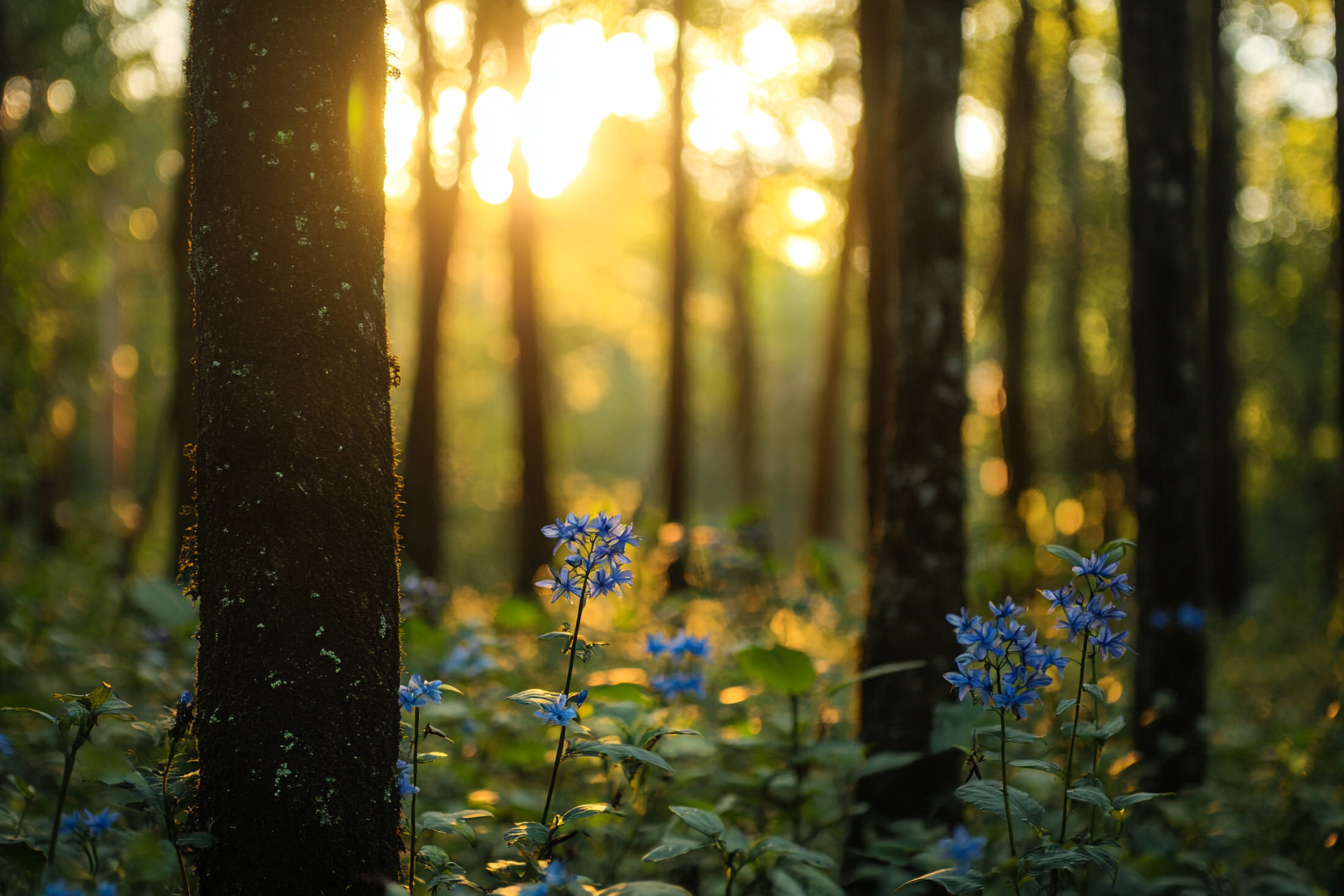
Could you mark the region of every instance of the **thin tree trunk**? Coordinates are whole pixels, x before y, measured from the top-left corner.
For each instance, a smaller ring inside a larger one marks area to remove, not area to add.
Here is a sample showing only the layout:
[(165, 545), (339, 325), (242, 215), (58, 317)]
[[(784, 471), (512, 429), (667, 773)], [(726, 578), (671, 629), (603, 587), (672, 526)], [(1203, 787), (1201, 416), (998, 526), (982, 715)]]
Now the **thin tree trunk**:
[[(904, 0), (899, 22), (890, 20), (892, 8), (876, 9), (867, 1), (860, 8), (864, 61), (878, 65), (874, 75), (887, 77), (899, 65), (895, 159), (884, 155), (877, 119), (870, 115), (869, 217), (873, 227), (873, 255), (900, 259), (882, 269), (891, 350), (894, 421), (880, 471), (884, 497), (879, 540), (871, 561), (868, 613), (862, 647), (863, 669), (898, 660), (927, 660), (926, 669), (864, 681), (861, 691), (861, 740), (878, 750), (927, 751), (935, 706), (947, 697), (942, 673), (954, 666), (957, 647), (942, 618), (961, 604), (966, 561), (963, 527), (964, 480), (961, 431), (965, 410), (965, 350), (962, 321), (962, 179), (954, 135), (961, 66), (961, 4), (938, 0)], [(948, 753), (930, 757), (872, 782), (869, 792), (874, 810), (885, 816), (928, 817), (953, 784), (957, 758)], [(891, 82), (884, 78), (864, 87), (882, 115), (889, 107), (879, 91)], [(872, 189), (884, 183), (875, 176), (882, 168), (895, 169), (895, 191), (885, 194)], [(878, 245), (879, 233), (895, 244)]]
[[(1335, 486), (1333, 524), (1335, 529), (1332, 539), (1337, 578), (1337, 597), (1344, 602), (1344, 450), (1338, 456)], [(1335, 236), (1332, 246), (1337, 303), (1344, 308), (1344, 228), (1337, 223)], [(1341, 332), (1336, 354), (1336, 426), (1338, 432), (1344, 434), (1344, 332)], [(1344, 109), (1337, 103), (1336, 126), (1336, 165), (1335, 180), (1337, 197), (1344, 197)], [(1336, 52), (1334, 58), (1337, 84), (1344, 83), (1344, 53)], [(1333, 4), (1334, 22), (1339, 23), (1341, 11), (1339, 0)]]
[(1207, 467), (1208, 528), (1206, 569), (1209, 575), (1208, 590), (1224, 613), (1234, 611), (1240, 607), (1244, 589), (1243, 539), (1241, 526), (1240, 473), (1234, 423), (1239, 391), (1232, 351), (1235, 300), (1231, 288), (1230, 268), (1233, 257), (1228, 232), (1235, 209), (1237, 182), (1237, 123), (1232, 66), (1221, 41), (1222, 0), (1208, 0), (1208, 40), (1210, 96), (1210, 128), (1208, 149), (1207, 222), (1208, 239), (1207, 392), (1209, 423), (1209, 461)]
[(1196, 158), (1192, 137), (1192, 81), (1190, 20), (1186, 6), (1162, 0), (1131, 0), (1119, 6), (1130, 182), (1131, 334), (1134, 360), (1136, 503), (1141, 544), (1137, 554), (1136, 583), (1144, 598), (1139, 622), (1135, 681), (1138, 718), (1134, 744), (1143, 757), (1144, 788), (1171, 792), (1203, 780), (1207, 754), (1201, 728), (1206, 709), (1205, 637), (1202, 628), (1179, 624), (1181, 606), (1205, 607), (1206, 582), (1203, 565), (1205, 429), (1203, 347), (1205, 332), (1200, 310)]
[(756, 414), (757, 394), (754, 328), (751, 310), (751, 251), (744, 233), (751, 183), (750, 173), (744, 164), (740, 173), (739, 191), (728, 217), (725, 236), (728, 241), (728, 290), (732, 315), (730, 342), (736, 390), (733, 429), (734, 454), (737, 476), (737, 501), (740, 506), (757, 506), (760, 499), (758, 467)]
[(863, 218), (862, 202), (866, 161), (866, 125), (861, 122), (855, 140), (848, 204), (825, 338), (822, 378), (817, 403), (813, 455), (814, 461), (808, 520), (808, 535), (814, 539), (835, 539), (840, 535), (836, 511), (837, 463), (841, 424), (840, 405), (842, 394), (844, 353), (848, 323), (848, 294), (854, 251)]
[[(688, 214), (689, 186), (682, 161), (684, 146), (684, 40), (686, 25), (686, 0), (672, 0), (672, 11), (678, 26), (678, 38), (673, 59), (672, 83), (669, 100), (671, 130), (668, 160), (672, 203), (669, 312), (670, 332), (668, 394), (666, 413), (663, 479), (667, 503), (667, 521), (684, 523), (687, 511), (689, 396), (689, 370), (686, 307), (691, 273)], [(684, 555), (679, 553), (667, 571), (669, 592), (686, 588)], [(684, 539), (679, 550), (684, 552)]]
[(196, 406), (193, 391), (195, 372), (196, 336), (194, 326), (194, 299), (189, 264), (192, 175), (193, 167), (191, 116), (189, 108), (184, 108), (182, 117), (183, 137), (183, 166), (176, 186), (173, 218), (170, 237), (174, 280), (173, 321), (175, 364), (169, 412), (169, 440), (173, 473), (168, 504), (171, 516), (172, 550), (169, 561), (174, 570), (178, 569), (191, 530), (194, 526), (194, 475), (192, 455), (197, 438)]
[(200, 776), (197, 818), (215, 840), (198, 858), (201, 896), (249, 893), (381, 893), (398, 875), (400, 797), (395, 783), (400, 725), (395, 697), (400, 665), (395, 476), (389, 393), (396, 361), (388, 353), (383, 289), (385, 10), (384, 0), (295, 0), (282, 6), (199, 0), (191, 7), (189, 86), (193, 121), (192, 268), (197, 308), (198, 553), (193, 592), (201, 601), (196, 694)]
[(1035, 27), (1035, 11), (1031, 0), (1021, 0), (1021, 17), (1015, 31), (1005, 115), (1005, 136), (1002, 174), (1000, 248), (997, 279), (1003, 328), (1003, 387), (1008, 400), (1000, 418), (1004, 457), (1009, 470), (1009, 484), (1005, 496), (1008, 519), (1017, 520), (1018, 498), (1031, 483), (1034, 473), (1025, 376), (1027, 314), (1026, 301), (1032, 262), (1033, 206), (1031, 193), (1034, 169), (1033, 152), (1036, 80), (1030, 57)]
[(432, 0), (422, 0), (419, 15), (421, 71), (419, 85), (422, 112), (419, 151), (420, 284), (417, 339), (417, 367), (413, 385), (405, 452), (402, 541), (406, 555), (424, 576), (435, 577), (442, 575), (444, 501), (440, 390), (443, 317), (447, 299), (448, 271), (460, 201), (460, 183), (472, 130), (472, 109), (479, 87), (479, 68), (485, 33), (486, 0), (478, 2), (463, 114), (457, 126), (458, 178), (447, 188), (439, 186), (434, 173), (431, 124), (438, 107), (433, 85), (440, 71), (427, 16)]
[[(512, 266), (512, 326), (518, 349), (517, 363), (520, 443), (522, 462), (522, 495), (518, 518), (518, 561), (513, 584), (514, 594), (533, 595), (537, 571), (551, 558), (553, 544), (540, 533), (541, 528), (552, 521), (548, 481), (547, 429), (542, 378), (543, 364), (539, 340), (535, 278), (535, 205), (528, 183), (528, 169), (520, 141), (516, 141), (510, 164), (514, 184), (509, 203), (509, 238)], [(504, 36), (510, 86), (519, 99), (529, 78), (524, 31), (528, 16), (518, 0), (512, 0), (505, 13)]]

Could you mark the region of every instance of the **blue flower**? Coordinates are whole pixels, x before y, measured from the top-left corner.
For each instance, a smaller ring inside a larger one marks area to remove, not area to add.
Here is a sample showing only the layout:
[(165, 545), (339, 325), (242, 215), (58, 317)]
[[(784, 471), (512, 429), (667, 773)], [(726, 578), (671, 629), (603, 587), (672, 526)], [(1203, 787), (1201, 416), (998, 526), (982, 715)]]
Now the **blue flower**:
[(655, 676), (650, 682), (650, 687), (657, 692), (667, 702), (672, 702), (678, 696), (682, 694), (694, 695), (701, 699), (705, 698), (705, 678), (702, 671), (696, 671)]
[(534, 713), (535, 717), (543, 719), (548, 726), (563, 725), (577, 718), (577, 711), (573, 706), (569, 706), (567, 696), (562, 694), (557, 696), (555, 700), (539, 704), (539, 708)]
[(1122, 574), (1102, 584), (1104, 588), (1111, 589), (1117, 598), (1125, 597), (1133, 592), (1133, 586), (1127, 582), (1128, 577), (1127, 574)]
[(1128, 615), (1111, 603), (1103, 601), (1101, 595), (1096, 595), (1087, 603), (1087, 609), (1094, 619), (1105, 623), (1124, 618)]
[(110, 830), (112, 826), (120, 817), (119, 813), (111, 812), (110, 808), (106, 807), (96, 815), (87, 810), (83, 811), (84, 821), (88, 828), (90, 835), (95, 839), (100, 839), (103, 834)]
[(1205, 626), (1206, 616), (1203, 610), (1189, 603), (1184, 603), (1178, 610), (1177, 619), (1178, 625), (1192, 632), (1197, 632)]
[(1011, 596), (1007, 596), (1001, 606), (997, 606), (992, 602), (989, 603), (989, 607), (993, 616), (999, 619), (1011, 618), (1026, 612), (1026, 607), (1015, 605)]
[(957, 873), (966, 874), (970, 869), (970, 863), (982, 859), (987, 841), (986, 837), (970, 837), (965, 827), (958, 824), (951, 838), (940, 840), (937, 845), (941, 853), (956, 863)]
[(543, 535), (557, 539), (556, 550), (566, 544), (575, 542), (589, 531), (589, 515), (577, 517), (572, 511), (564, 521), (557, 519), (555, 524), (544, 526), (541, 530)]
[[(442, 700), (442, 695), (439, 688), (443, 681), (437, 680), (426, 683), (419, 673), (411, 675), (410, 688), (434, 703), (441, 704)], [(415, 705), (425, 705), (423, 702)]]
[(1040, 593), (1044, 595), (1049, 603), (1051, 612), (1065, 609), (1074, 602), (1077, 596), (1073, 584), (1069, 583), (1062, 588), (1054, 590), (1042, 589)]
[(590, 578), (590, 596), (597, 597), (612, 593), (621, 596), (620, 588), (616, 583), (615, 578), (606, 567), (598, 567)]
[(1048, 667), (1053, 666), (1057, 668), (1061, 673), (1066, 670), (1069, 660), (1068, 658), (1064, 657), (1062, 649), (1057, 647), (1045, 648), (1042, 652), (1044, 654), (1040, 661), (1034, 667), (1044, 672)]
[(563, 595), (569, 603), (571, 597), (581, 597), (582, 584), (573, 574), (570, 567), (565, 566), (558, 571), (554, 580), (544, 580), (535, 582), (537, 586), (550, 588), (552, 592), (552, 604)]
[(1108, 626), (1103, 625), (1098, 634), (1091, 637), (1090, 642), (1096, 646), (1098, 656), (1104, 660), (1120, 658), (1126, 650), (1131, 649), (1125, 641), (1128, 635), (1128, 630), (1117, 634), (1111, 631)]
[(1023, 653), (1034, 649), (1037, 632), (1033, 631), (1029, 632), (1026, 628), (1013, 620), (1005, 618), (1000, 620), (999, 627), (1002, 638), (1002, 643), (1005, 648), (1012, 647)]
[(551, 859), (546, 869), (543, 879), (539, 882), (522, 887), (519, 891), (519, 896), (545, 896), (552, 887), (562, 886), (577, 879), (577, 875), (566, 875), (563, 865), (559, 859)]
[(1003, 655), (1003, 649), (1000, 645), (1000, 632), (997, 626), (992, 622), (986, 621), (964, 637), (958, 638), (959, 642), (965, 644), (971, 648), (970, 652), (976, 660), (983, 660), (987, 654), (992, 653), (999, 656)]
[(84, 828), (84, 821), (79, 811), (77, 810), (66, 815), (61, 815), (60, 827), (60, 834), (73, 834)]
[(1039, 694), (1034, 690), (1024, 688), (1020, 689), (1012, 686), (1006, 686), (1002, 693), (994, 694), (993, 701), (995, 708), (1011, 709), (1017, 719), (1023, 719), (1027, 717), (1026, 708), (1040, 701)]
[(419, 788), (412, 783), (412, 776), (413, 768), (408, 761), (397, 759), (398, 785), (399, 792), (402, 798), (415, 794), (420, 792)]
[(1111, 561), (1109, 553), (1098, 558), (1094, 551), (1089, 558), (1085, 560), (1082, 565), (1072, 567), (1073, 573), (1077, 576), (1092, 576), (1103, 582), (1111, 577), (1118, 569), (1118, 561)]
[(602, 541), (606, 542), (612, 538), (623, 528), (620, 513), (609, 517), (605, 512), (599, 511), (590, 528)]
[(84, 896), (83, 891), (76, 887), (67, 885), (64, 879), (58, 879), (47, 884), (43, 891), (43, 896)]
[(1071, 606), (1066, 611), (1065, 619), (1056, 621), (1054, 628), (1066, 630), (1069, 634), (1069, 640), (1072, 644), (1079, 635), (1085, 634), (1094, 621), (1092, 616), (1085, 608), (1078, 606)]
[(468, 678), (473, 678), (495, 667), (495, 661), (485, 653), (483, 644), (477, 636), (470, 635), (463, 641), (458, 643), (450, 652), (440, 666), (441, 674), (452, 675)]
[(973, 631), (979, 624), (980, 617), (975, 617), (974, 622), (969, 616), (968, 608), (962, 607), (960, 614), (948, 614), (944, 617), (954, 628), (959, 641), (963, 635)]
[(670, 650), (675, 657), (693, 657), (703, 660), (710, 659), (710, 641), (709, 637), (698, 638), (687, 633), (685, 629), (681, 629), (670, 644)]
[(606, 545), (613, 555), (621, 556), (621, 562), (629, 562), (624, 557), (626, 549), (639, 547), (641, 539), (634, 535), (634, 525), (626, 525), (616, 532), (607, 540)]
[(964, 701), (969, 692), (975, 688), (974, 673), (967, 670), (966, 665), (969, 658), (966, 654), (958, 659), (958, 671), (946, 673), (942, 676), (957, 689), (959, 701)]
[(670, 645), (662, 633), (654, 632), (645, 634), (645, 644), (646, 650), (651, 657), (658, 658), (667, 654), (671, 649)]
[(10, 740), (7, 736), (0, 734), (0, 755), (8, 758), (12, 758), (17, 754)]
[(104, 881), (98, 884), (95, 891), (95, 896), (117, 896), (118, 890), (117, 882), (108, 880), (110, 881)]

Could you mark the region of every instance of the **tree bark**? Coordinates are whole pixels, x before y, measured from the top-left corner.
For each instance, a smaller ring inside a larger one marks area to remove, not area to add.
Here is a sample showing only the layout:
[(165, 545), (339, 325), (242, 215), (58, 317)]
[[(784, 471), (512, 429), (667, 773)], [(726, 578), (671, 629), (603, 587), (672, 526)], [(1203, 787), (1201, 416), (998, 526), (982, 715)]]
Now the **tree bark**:
[(472, 109), (479, 87), (480, 56), (484, 45), (486, 2), (478, 2), (464, 109), (457, 128), (458, 177), (447, 189), (439, 185), (434, 173), (431, 124), (438, 107), (433, 85), (440, 71), (426, 15), (432, 0), (422, 0), (419, 15), (421, 72), (419, 82), (422, 122), (418, 147), (420, 189), (417, 208), (421, 234), (416, 373), (414, 377), (405, 452), (402, 536), (404, 553), (424, 576), (437, 577), (442, 573), (444, 502), (440, 390), (443, 316), (447, 298), (448, 272), (460, 199), (460, 182), (472, 130)]
[(172, 468), (171, 497), (168, 503), (171, 517), (172, 549), (170, 560), (176, 570), (182, 559), (195, 525), (194, 514), (195, 505), (193, 456), (197, 439), (196, 407), (193, 386), (195, 375), (196, 336), (194, 326), (194, 297), (189, 267), (192, 172), (192, 136), (190, 110), (184, 108), (182, 117), (183, 135), (183, 165), (175, 190), (174, 215), (171, 228), (174, 297), (173, 320), (175, 363), (168, 426)]
[(388, 353), (383, 292), (385, 20), (384, 0), (297, 0), (284, 4), (197, 0), (190, 12), (189, 82), (194, 166), (191, 268), (197, 299), (198, 557), (193, 592), (201, 600), (196, 714), (201, 773), (196, 817), (216, 840), (198, 859), (202, 895), (266, 893), (381, 893), (397, 877), (399, 796), (395, 782), (400, 720), (395, 697), (400, 664), (395, 477), (389, 394), (396, 362)]
[[(548, 479), (547, 424), (542, 380), (544, 366), (539, 339), (535, 279), (535, 202), (528, 184), (528, 168), (520, 142), (516, 140), (510, 164), (514, 187), (509, 200), (509, 239), (512, 269), (511, 307), (513, 332), (518, 348), (517, 358), (519, 430), (522, 465), (522, 493), (518, 519), (518, 562), (512, 587), (515, 594), (534, 595), (538, 569), (550, 561), (553, 545), (539, 530), (552, 521)], [(503, 34), (508, 64), (508, 80), (513, 94), (520, 99), (529, 76), (525, 41), (526, 12), (518, 0), (512, 0), (504, 12)]]
[(853, 257), (863, 219), (862, 205), (866, 159), (866, 126), (861, 122), (855, 140), (848, 204), (825, 338), (821, 388), (818, 393), (813, 453), (813, 470), (808, 519), (808, 535), (814, 539), (836, 539), (840, 533), (836, 512), (837, 460), (842, 424), (840, 410), (843, 380), (843, 363), (848, 321), (848, 294)]
[(1206, 566), (1209, 592), (1224, 613), (1239, 609), (1244, 591), (1244, 541), (1242, 532), (1240, 472), (1235, 430), (1235, 417), (1239, 393), (1232, 348), (1235, 302), (1231, 287), (1232, 252), (1228, 234), (1235, 208), (1238, 152), (1234, 73), (1221, 41), (1222, 0), (1209, 0), (1207, 12), (1210, 98), (1210, 126), (1207, 163), (1208, 298), (1207, 323), (1207, 397), (1209, 421), (1209, 461), (1207, 467), (1208, 530)]
[(1021, 0), (1021, 17), (1015, 30), (1005, 114), (1005, 137), (1002, 170), (1000, 248), (997, 280), (1003, 329), (1003, 387), (1008, 399), (1000, 417), (1004, 456), (1009, 472), (1009, 482), (1005, 497), (1008, 519), (1016, 521), (1018, 499), (1031, 482), (1034, 472), (1025, 380), (1026, 336), (1026, 301), (1032, 262), (1033, 208), (1031, 191), (1034, 171), (1033, 152), (1036, 80), (1030, 57), (1035, 27), (1035, 11), (1031, 0)]
[[(689, 185), (682, 161), (685, 140), (684, 103), (684, 40), (686, 25), (686, 0), (672, 0), (672, 12), (678, 23), (678, 37), (673, 60), (672, 83), (669, 100), (670, 132), (668, 161), (672, 203), (669, 314), (670, 334), (668, 383), (663, 468), (667, 521), (684, 523), (687, 511), (689, 396), (689, 370), (686, 309), (691, 273), (688, 213)], [(684, 555), (679, 553), (667, 570), (668, 591), (677, 591), (686, 588)], [(684, 552), (685, 540), (677, 549)]]
[[(947, 698), (942, 673), (952, 668), (958, 649), (942, 618), (962, 604), (965, 569), (963, 522), (964, 482), (961, 430), (965, 409), (965, 350), (962, 319), (962, 180), (954, 134), (961, 65), (961, 4), (944, 0), (904, 0), (904, 4), (860, 4), (864, 65), (876, 64), (872, 85), (864, 78), (870, 113), (869, 218), (872, 223), (872, 258), (882, 255), (882, 314), (873, 325), (887, 324), (890, 356), (874, 355), (873, 364), (890, 361), (893, 423), (879, 469), (883, 498), (877, 544), (871, 560), (867, 621), (862, 648), (863, 669), (898, 660), (926, 660), (925, 669), (867, 680), (861, 687), (861, 739), (877, 750), (928, 751), (934, 707)], [(927, 817), (952, 787), (957, 759), (949, 753), (932, 756), (873, 782), (869, 792), (874, 811), (886, 816)], [(898, 82), (895, 127), (872, 116), (889, 114), (890, 105), (881, 91)], [(881, 137), (895, 131), (894, 161)], [(894, 185), (881, 173), (894, 170)]]
[(1202, 781), (1206, 763), (1205, 743), (1200, 728), (1206, 710), (1205, 641), (1202, 628), (1179, 624), (1181, 606), (1203, 609), (1206, 603), (1203, 562), (1205, 430), (1204, 327), (1200, 305), (1196, 156), (1192, 138), (1191, 31), (1187, 5), (1166, 0), (1131, 0), (1119, 7), (1130, 181), (1131, 335), (1134, 361), (1136, 504), (1141, 545), (1137, 553), (1136, 582), (1144, 602), (1138, 628), (1135, 705), (1139, 714), (1134, 743), (1143, 757), (1145, 789), (1172, 791)]
[(756, 425), (757, 391), (754, 329), (751, 308), (751, 251), (744, 234), (751, 183), (751, 176), (745, 164), (739, 174), (738, 194), (733, 203), (726, 225), (729, 254), (728, 265), (728, 290), (732, 315), (730, 344), (736, 389), (733, 428), (734, 457), (737, 470), (737, 501), (740, 506), (758, 508), (760, 498)]

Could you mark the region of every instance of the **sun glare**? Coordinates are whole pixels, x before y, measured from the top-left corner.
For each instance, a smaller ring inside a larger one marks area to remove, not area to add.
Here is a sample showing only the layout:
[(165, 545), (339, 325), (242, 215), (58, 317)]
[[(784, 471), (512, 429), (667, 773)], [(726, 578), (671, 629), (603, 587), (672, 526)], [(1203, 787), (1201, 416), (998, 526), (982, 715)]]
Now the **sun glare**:
[(743, 54), (745, 58), (747, 70), (753, 75), (760, 78), (770, 78), (776, 76), (795, 64), (797, 53), (793, 40), (786, 29), (777, 22), (767, 21), (748, 32), (743, 40)]
[(790, 193), (788, 199), (788, 207), (791, 214), (800, 222), (806, 224), (812, 224), (820, 220), (826, 214), (826, 203), (824, 197), (816, 190), (806, 187), (796, 187)]

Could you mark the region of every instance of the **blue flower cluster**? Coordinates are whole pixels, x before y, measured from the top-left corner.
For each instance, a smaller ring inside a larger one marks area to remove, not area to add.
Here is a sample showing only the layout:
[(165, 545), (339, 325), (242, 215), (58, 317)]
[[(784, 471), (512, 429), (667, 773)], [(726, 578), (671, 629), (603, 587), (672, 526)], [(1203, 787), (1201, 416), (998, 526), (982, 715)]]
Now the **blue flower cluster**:
[(398, 786), (401, 797), (405, 798), (411, 795), (419, 792), (419, 788), (412, 783), (412, 776), (413, 768), (411, 764), (405, 760), (397, 759)]
[[(47, 883), (43, 890), (43, 896), (86, 896), (85, 891), (77, 886), (68, 884), (63, 878)], [(118, 886), (115, 881), (105, 881), (98, 883), (94, 892), (94, 896), (117, 896)]]
[(649, 655), (656, 659), (666, 659), (669, 665), (682, 664), (667, 672), (653, 677), (649, 685), (667, 702), (671, 702), (682, 694), (693, 695), (703, 700), (706, 695), (706, 683), (703, 668), (686, 663), (691, 662), (702, 662), (710, 658), (710, 639), (706, 637), (696, 637), (682, 629), (670, 640), (660, 633), (646, 633), (646, 649)]
[(957, 825), (951, 838), (939, 840), (937, 845), (940, 852), (956, 864), (957, 872), (964, 875), (970, 870), (970, 863), (983, 858), (987, 837), (970, 837), (964, 825)]
[(485, 650), (486, 642), (476, 631), (470, 631), (450, 652), (440, 666), (440, 674), (456, 676), (465, 679), (474, 678), (496, 667), (497, 663)]
[(399, 686), (398, 698), (402, 712), (413, 712), (416, 708), (424, 706), (431, 702), (438, 704), (442, 702), (442, 695), (438, 688), (443, 682), (437, 679), (426, 683), (418, 673), (412, 675), (409, 684)]
[(520, 888), (518, 896), (546, 896), (553, 887), (561, 887), (578, 879), (576, 875), (566, 873), (561, 860), (552, 858), (546, 868), (544, 876), (541, 881)]
[(569, 514), (566, 520), (557, 520), (555, 524), (544, 526), (541, 533), (556, 540), (556, 553), (562, 546), (569, 550), (564, 563), (553, 579), (535, 582), (537, 586), (551, 589), (553, 603), (562, 596), (568, 601), (574, 598), (584, 599), (609, 594), (621, 596), (623, 587), (633, 584), (632, 572), (624, 568), (631, 561), (626, 555), (627, 548), (638, 547), (641, 540), (633, 534), (633, 525), (621, 524), (621, 514), (610, 515), (600, 512), (595, 516)]
[(586, 700), (589, 692), (586, 688), (572, 697), (560, 693), (553, 701), (536, 704), (540, 707), (534, 712), (534, 716), (543, 720), (547, 726), (563, 725), (576, 720), (578, 711)]
[[(966, 609), (946, 617), (956, 631), (957, 641), (968, 649), (957, 658), (957, 670), (943, 675), (957, 690), (961, 701), (970, 693), (989, 710), (1012, 711), (1016, 719), (1026, 718), (1027, 708), (1041, 701), (1038, 689), (1051, 684), (1050, 667), (1063, 671), (1069, 663), (1058, 648), (1044, 648), (1035, 644), (1038, 634), (1017, 622), (1016, 617), (1027, 611), (1007, 597), (1001, 606), (990, 602), (991, 618), (971, 617)], [(1058, 590), (1042, 590), (1053, 611), (1062, 615), (1054, 627), (1066, 631), (1072, 644), (1081, 636), (1085, 653), (1089, 645), (1102, 660), (1118, 658), (1129, 648), (1127, 631), (1116, 633), (1109, 624), (1127, 615), (1106, 597), (1123, 597), (1133, 591), (1124, 574), (1117, 575), (1118, 562), (1109, 554), (1099, 557), (1095, 554), (1072, 568), (1074, 579)]]
[(106, 807), (96, 815), (88, 810), (78, 810), (61, 817), (60, 830), (62, 834), (84, 836), (94, 840), (98, 840), (111, 829), (112, 825), (120, 819), (120, 814), (112, 811)]

